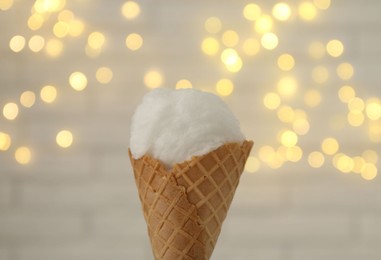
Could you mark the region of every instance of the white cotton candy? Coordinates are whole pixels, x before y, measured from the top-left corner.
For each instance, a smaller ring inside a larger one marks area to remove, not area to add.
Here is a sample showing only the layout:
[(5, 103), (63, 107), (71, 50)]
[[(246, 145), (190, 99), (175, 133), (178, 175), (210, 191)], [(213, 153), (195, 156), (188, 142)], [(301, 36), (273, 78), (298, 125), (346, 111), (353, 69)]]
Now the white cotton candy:
[(239, 123), (227, 106), (220, 98), (213, 94), (200, 91), (193, 89), (182, 89), (176, 90), (159, 88), (152, 91), (144, 96), (142, 103), (137, 108), (135, 113), (132, 118), (131, 126), (130, 149), (132, 154), (135, 159), (139, 159), (146, 154), (158, 159), (168, 167), (173, 165), (190, 159), (194, 156), (203, 155), (217, 148), (225, 143), (232, 142), (241, 142), (245, 139), (240, 130)]

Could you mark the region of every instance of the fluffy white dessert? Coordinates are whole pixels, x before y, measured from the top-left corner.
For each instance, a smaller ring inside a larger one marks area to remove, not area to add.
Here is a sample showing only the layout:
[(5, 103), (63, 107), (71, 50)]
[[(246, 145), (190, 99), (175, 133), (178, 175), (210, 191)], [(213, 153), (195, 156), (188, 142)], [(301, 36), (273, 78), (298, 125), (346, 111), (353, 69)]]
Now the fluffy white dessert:
[(130, 149), (134, 158), (138, 159), (147, 154), (161, 161), (165, 166), (169, 168), (176, 163), (180, 163), (193, 157), (205, 154), (213, 150), (226, 143), (233, 142), (241, 142), (245, 139), (244, 135), (240, 132), (239, 122), (223, 101), (218, 96), (208, 93), (192, 89), (182, 89), (176, 90), (160, 88), (152, 91), (145, 95), (141, 104), (137, 107), (131, 123)]

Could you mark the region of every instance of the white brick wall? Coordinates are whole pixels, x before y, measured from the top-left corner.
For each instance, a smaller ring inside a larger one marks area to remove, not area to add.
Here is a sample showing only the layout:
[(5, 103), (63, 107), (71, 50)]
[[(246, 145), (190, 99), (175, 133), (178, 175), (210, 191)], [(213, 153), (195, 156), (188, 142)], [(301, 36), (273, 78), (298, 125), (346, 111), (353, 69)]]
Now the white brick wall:
[[(130, 118), (141, 97), (147, 92), (142, 79), (146, 71), (152, 68), (160, 68), (165, 76), (165, 86), (173, 87), (179, 79), (188, 78), (196, 88), (211, 89), (220, 78), (229, 77), (236, 83), (233, 95), (224, 99), (242, 123), (242, 128), (247, 137), (256, 141), (252, 155), (256, 155), (260, 146), (276, 144), (276, 134), (284, 125), (279, 122), (275, 112), (266, 110), (262, 104), (263, 94), (276, 89), (276, 82), (282, 75), (276, 65), (277, 56), (287, 51), (295, 56), (297, 66), (293, 72), (298, 79), (300, 90), (315, 88), (320, 90), (323, 98), (321, 106), (315, 109), (306, 109), (311, 119), (311, 133), (299, 139), (305, 153), (302, 161), (296, 164), (288, 163), (276, 171), (263, 166), (257, 174), (244, 173), (212, 259), (217, 260), (359, 260), (381, 260), (381, 196), (380, 177), (370, 182), (363, 180), (359, 175), (338, 173), (328, 162), (320, 169), (311, 169), (306, 162), (306, 156), (310, 151), (318, 149), (322, 138), (332, 135), (340, 139), (343, 151), (355, 156), (371, 148), (381, 154), (379, 143), (370, 143), (365, 128), (332, 129), (329, 122), (334, 115), (345, 116), (346, 108), (337, 98), (337, 89), (345, 83), (335, 76), (336, 65), (344, 61), (351, 62), (355, 68), (355, 78), (347, 83), (354, 85), (360, 97), (381, 96), (379, 83), (381, 46), (381, 0), (333, 0), (331, 9), (320, 13), (314, 22), (301, 22), (297, 19), (281, 24), (276, 23), (281, 45), (274, 51), (261, 50), (255, 58), (244, 58), (244, 68), (237, 74), (226, 73), (217, 57), (206, 57), (200, 50), (200, 43), (207, 34), (203, 28), (205, 18), (216, 15), (222, 19), (224, 29), (236, 29), (243, 40), (251, 35), (252, 24), (244, 20), (241, 14), (243, 6), (251, 1), (202, 1), (146, 0), (138, 1), (143, 11), (137, 20), (127, 21), (119, 13), (124, 0), (99, 1), (67, 1), (67, 7), (86, 22), (86, 34), (78, 39), (63, 39), (65, 46), (64, 55), (58, 59), (49, 59), (42, 53), (36, 54), (27, 49), (17, 54), (9, 50), (9, 39), (16, 34), (23, 34), (28, 40), (33, 34), (52, 35), (48, 25), (38, 32), (27, 31), (26, 22), (32, 2), (15, 1), (14, 8), (0, 13), (0, 110), (6, 102), (15, 101), (24, 90), (34, 90), (37, 94), (43, 85), (54, 84), (58, 90), (57, 100), (52, 104), (45, 104), (39, 99), (31, 109), (21, 108), (19, 117), (11, 123), (0, 114), (0, 131), (11, 133), (14, 142), (9, 151), (0, 152), (0, 260), (99, 260), (152, 259), (147, 233), (127, 154)], [(344, 55), (337, 59), (326, 57), (318, 61), (309, 58), (307, 52), (309, 42), (318, 40), (324, 43), (333, 38), (341, 39), (345, 46)], [(95, 59), (86, 58), (84, 51), (87, 34), (96, 30), (104, 32), (107, 38), (104, 53)], [(70, 73), (77, 70), (85, 72), (89, 82), (87, 89), (78, 93), (70, 88), (67, 81)], [(33, 162), (25, 166), (18, 165), (13, 157), (15, 147), (29, 144), (33, 153)], [(68, 128), (74, 133), (74, 145), (68, 149), (58, 148), (54, 141), (57, 131)], [(311, 71), (317, 64), (329, 68), (330, 78), (326, 85), (320, 86), (311, 82)], [(124, 44), (125, 36), (132, 32), (141, 33), (144, 39), (143, 48), (135, 53), (127, 50)], [(115, 72), (112, 82), (105, 86), (95, 81), (95, 71), (102, 66), (108, 66)], [(255, 1), (268, 13), (276, 1)], [(304, 109), (302, 101), (296, 100), (293, 106)], [(289, 0), (294, 12), (299, 1)]]

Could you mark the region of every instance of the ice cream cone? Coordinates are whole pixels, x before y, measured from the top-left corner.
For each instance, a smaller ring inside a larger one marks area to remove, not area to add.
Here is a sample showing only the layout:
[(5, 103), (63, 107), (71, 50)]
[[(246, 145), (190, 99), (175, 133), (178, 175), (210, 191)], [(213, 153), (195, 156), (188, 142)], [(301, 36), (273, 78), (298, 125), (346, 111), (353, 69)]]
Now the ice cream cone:
[(155, 260), (209, 260), (211, 256), (221, 230), (222, 224), (227, 214), (247, 158), (253, 145), (252, 141), (245, 141), (241, 143), (232, 143), (226, 144), (205, 155), (194, 157), (190, 160), (176, 165), (169, 172), (161, 162), (147, 155), (137, 160), (129, 153), (142, 206), (145, 219), (147, 223), (148, 231)]

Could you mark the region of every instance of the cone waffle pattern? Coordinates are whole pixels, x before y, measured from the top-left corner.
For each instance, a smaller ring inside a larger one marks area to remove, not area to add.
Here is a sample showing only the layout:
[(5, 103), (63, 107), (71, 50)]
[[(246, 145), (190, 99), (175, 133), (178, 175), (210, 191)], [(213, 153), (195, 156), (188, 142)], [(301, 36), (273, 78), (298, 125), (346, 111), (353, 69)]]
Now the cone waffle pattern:
[(190, 160), (180, 164), (175, 165), (171, 171), (167, 171), (159, 161), (148, 156), (136, 160), (130, 155), (132, 165), (145, 219), (147, 224), (154, 256), (156, 260), (209, 260), (217, 241), (224, 220), (226, 216), (235, 192), (247, 158), (254, 142), (246, 141), (241, 144), (235, 143), (226, 144), (203, 156), (194, 157)]

